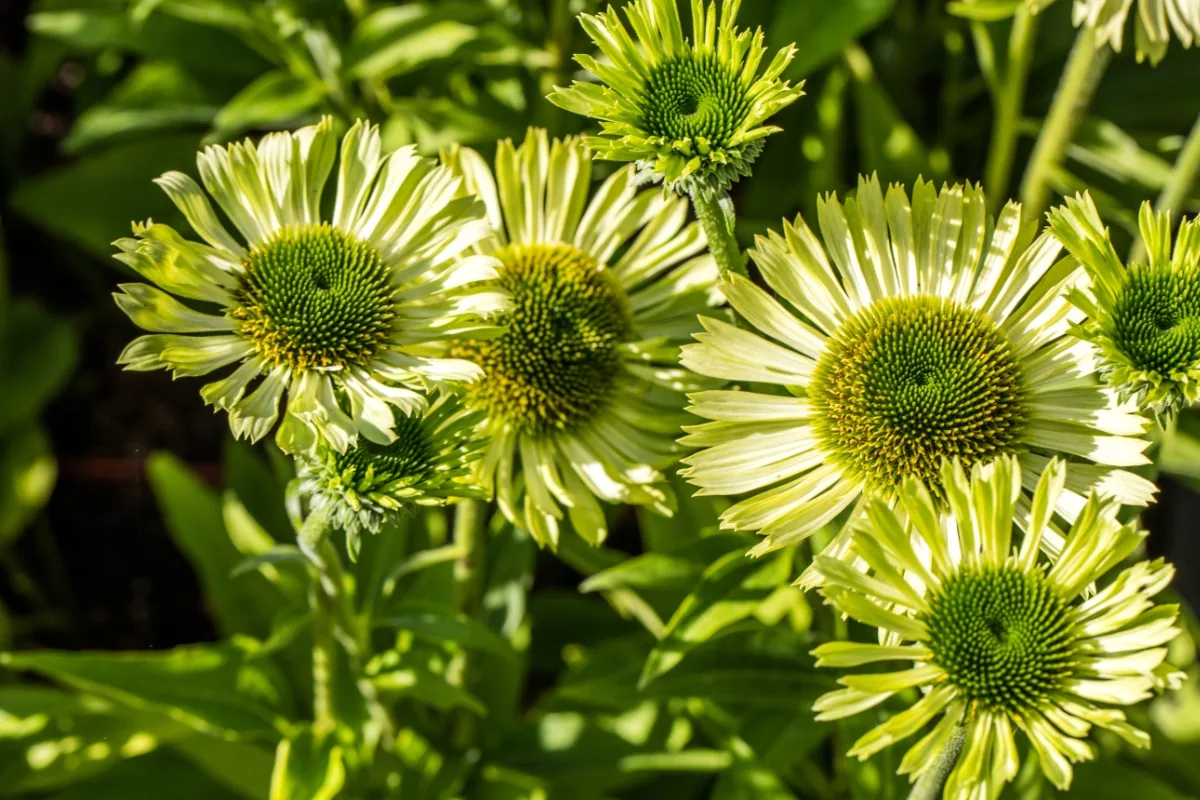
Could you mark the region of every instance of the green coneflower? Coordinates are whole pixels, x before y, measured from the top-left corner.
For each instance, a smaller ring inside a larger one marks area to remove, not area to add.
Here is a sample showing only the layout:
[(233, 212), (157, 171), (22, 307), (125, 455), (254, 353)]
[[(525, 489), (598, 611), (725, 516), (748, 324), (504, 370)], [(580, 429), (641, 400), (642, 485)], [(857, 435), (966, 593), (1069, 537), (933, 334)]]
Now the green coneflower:
[[(1148, 57), (1152, 64), (1158, 64), (1166, 54), (1172, 33), (1185, 48), (1190, 47), (1194, 40), (1200, 37), (1200, 0), (1137, 0), (1135, 39), (1138, 62)], [(1076, 26), (1087, 25), (1095, 30), (1097, 46), (1111, 46), (1117, 53), (1122, 50), (1126, 24), (1134, 0), (1073, 0), (1073, 21)], [(1031, 0), (1034, 10), (1039, 11), (1055, 0)]]
[(476, 483), (475, 462), (482, 457), (485, 441), (478, 430), (484, 414), (466, 409), (460, 399), (444, 392), (433, 400), (426, 413), (412, 416), (396, 413), (394, 430), (395, 440), (385, 445), (364, 438), (344, 453), (322, 445), (316, 453), (296, 459), (300, 491), (309, 501), (311, 512), (324, 511), (333, 526), (345, 531), (352, 553), (357, 552), (357, 543), (363, 531), (377, 533), (388, 519), (415, 506), (442, 505), (454, 498), (486, 498), (486, 492)]
[(545, 131), (532, 129), (521, 147), (499, 143), (494, 174), (473, 149), (455, 149), (444, 157), (486, 203), (495, 238), (480, 248), (500, 261), (499, 283), (513, 298), (501, 335), (459, 346), (457, 352), (480, 363), (485, 375), (468, 388), (469, 401), (489, 414), (485, 429), (492, 439), (481, 468), (504, 514), (544, 544), (556, 545), (564, 507), (572, 526), (587, 540), (599, 543), (606, 535), (605, 513), (597, 500), (644, 505), (669, 515), (673, 501), (659, 471), (677, 460), (680, 449), (674, 441), (683, 420), (684, 393), (704, 382), (678, 366), (678, 347), (697, 327), (696, 314), (721, 301), (713, 289), (717, 272), (697, 225), (687, 223), (687, 202), (655, 191), (638, 192), (632, 168), (618, 170), (592, 193), (590, 152), (578, 138), (550, 141)]
[(737, 312), (763, 335), (715, 320), (702, 320), (708, 330), (683, 350), (683, 363), (699, 373), (732, 381), (782, 385), (793, 397), (749, 391), (716, 391), (694, 394), (692, 412), (710, 421), (690, 428), (684, 444), (706, 448), (685, 458), (687, 476), (707, 494), (752, 494), (725, 512), (724, 525), (765, 535), (755, 554), (803, 541), (865, 495), (890, 498), (908, 478), (920, 479), (936, 490), (942, 457), (958, 457), (970, 464), (1019, 453), (1029, 491), (1049, 456), (1067, 452), (1095, 463), (1076, 468), (1056, 510), (1073, 521), (1093, 485), (1131, 505), (1148, 503), (1155, 488), (1148, 481), (1114, 467), (1144, 464), (1146, 420), (1124, 407), (1096, 379), (1092, 348), (1069, 335), (1070, 306), (1061, 293), (1085, 277), (1071, 259), (1057, 260), (1061, 245), (1047, 233), (1031, 243), (1020, 231), (1020, 205), (1009, 203), (993, 226), (978, 187), (915, 185), (912, 203), (902, 187), (892, 186), (885, 197), (876, 178), (860, 180), (856, 199), (840, 203), (833, 195), (818, 201), (824, 247), (801, 218), (759, 241), (751, 253), (765, 279), (785, 303), (736, 274), (722, 289)]
[(1195, 220), (1181, 222), (1172, 252), (1170, 216), (1153, 212), (1149, 203), (1143, 204), (1139, 217), (1140, 232), (1146, 246), (1147, 262), (1124, 266), (1112, 246), (1109, 235), (1089, 194), (1066, 199), (1066, 205), (1049, 212), (1051, 230), (1083, 265), (1091, 278), (1090, 286), (1075, 289), (1068, 298), (1088, 316), (1075, 332), (1098, 347), (1102, 357), (1101, 373), (1122, 398), (1153, 409), (1156, 414), (1168, 417), (1200, 399), (1200, 224)]
[(597, 158), (636, 162), (642, 176), (662, 182), (678, 192), (706, 196), (725, 190), (742, 175), (750, 175), (750, 166), (762, 150), (764, 137), (781, 130), (763, 123), (804, 93), (778, 78), (794, 57), (794, 46), (780, 51), (761, 74), (758, 70), (766, 53), (763, 31), (739, 31), (734, 25), (741, 0), (691, 0), (693, 38), (686, 40), (676, 0), (636, 0), (625, 9), (634, 33), (632, 37), (613, 9), (594, 15), (580, 15), (581, 23), (608, 62), (602, 62), (585, 55), (575, 56), (580, 65), (598, 77), (604, 84), (576, 82), (569, 88), (556, 88), (548, 99), (566, 110), (603, 121), (601, 135), (587, 139)]
[(135, 237), (117, 240), (118, 258), (156, 286), (139, 283), (121, 285), (116, 301), (138, 326), (155, 333), (135, 339), (123, 352), (119, 362), (134, 370), (170, 369), (175, 376), (199, 376), (238, 363), (231, 375), (201, 388), (204, 401), (228, 412), (234, 435), (257, 441), (275, 427), (285, 395), (286, 402), (276, 441), (289, 453), (304, 452), (323, 440), (339, 452), (349, 449), (361, 435), (382, 445), (393, 441), (394, 408), (407, 415), (422, 413), (427, 403), (422, 393), (444, 383), (473, 380), (480, 370), (469, 361), (431, 357), (431, 349), (447, 340), (487, 328), (483, 320), (507, 307), (502, 293), (487, 282), (496, 275), (494, 258), (465, 252), (488, 233), (481, 202), (459, 195), (460, 179), (410, 148), (383, 155), (378, 129), (357, 122), (342, 139), (336, 198), (330, 218), (322, 215), (321, 193), (337, 156), (338, 142), (330, 118), (294, 133), (269, 134), (260, 142), (207, 147), (197, 158), (205, 188), (245, 240), (243, 244), (227, 232), (202, 189), (187, 175), (170, 171), (157, 180), (204, 242), (190, 241), (168, 226), (149, 222), (134, 226)]
[(1166, 645), (1177, 633), (1177, 606), (1155, 605), (1151, 599), (1170, 582), (1175, 570), (1163, 561), (1141, 562), (1126, 569), (1094, 593), (1090, 588), (1133, 552), (1146, 533), (1118, 520), (1119, 502), (1090, 495), (1057, 556), (1044, 560), (1038, 554), (1068, 479), (1066, 464), (1052, 459), (1038, 479), (1020, 550), (1013, 550), (1013, 520), (1025, 477), (1018, 459), (1008, 456), (972, 470), (970, 481), (959, 463), (945, 463), (941, 479), (952, 512), (946, 517), (920, 481), (908, 480), (898, 494), (898, 510), (872, 499), (850, 545), (863, 569), (822, 555), (816, 558), (825, 596), (839, 610), (881, 631), (879, 643), (830, 642), (817, 648), (818, 666), (851, 667), (890, 661), (909, 662), (905, 669), (844, 676), (840, 681), (846, 688), (826, 694), (814, 706), (820, 721), (843, 718), (878, 705), (907, 688), (920, 687), (921, 699), (860, 738), (848, 753), (863, 759), (920, 731), (940, 715), (940, 719), (905, 755), (898, 770), (915, 780), (929, 769), (957, 726), (965, 727), (965, 744), (945, 787), (946, 798), (995, 797), (1019, 770), (1014, 731), (1026, 734), (1048, 779), (1061, 790), (1071, 784), (1072, 764), (1095, 757), (1086, 739), (1092, 727), (1106, 728), (1137, 747), (1149, 747), (1150, 736), (1128, 723), (1119, 707), (1145, 700), (1155, 688), (1176, 687), (1183, 676), (1165, 663)]

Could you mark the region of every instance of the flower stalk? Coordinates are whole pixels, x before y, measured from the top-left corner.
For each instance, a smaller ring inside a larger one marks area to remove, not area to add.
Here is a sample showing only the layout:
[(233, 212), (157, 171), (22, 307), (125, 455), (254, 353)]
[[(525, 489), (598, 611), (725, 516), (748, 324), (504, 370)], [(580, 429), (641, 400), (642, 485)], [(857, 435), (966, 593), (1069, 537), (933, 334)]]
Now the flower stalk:
[(991, 213), (998, 213), (1008, 193), (1028, 78), (1033, 55), (1039, 18), (1025, 5), (1017, 10), (1013, 19), (1008, 48), (1008, 59), (1002, 82), (997, 93), (991, 143), (984, 176), (984, 185)]
[(710, 196), (704, 196), (697, 194), (692, 196), (693, 208), (704, 232), (710, 249), (722, 276), (727, 276), (731, 274), (747, 275), (745, 257), (736, 241), (734, 229), (734, 218), (732, 204), (727, 193), (721, 192)]
[(957, 762), (963, 748), (966, 736), (966, 725), (959, 724), (953, 731), (928, 771), (924, 773), (916, 783), (909, 796), (909, 800), (939, 800), (942, 796), (945, 785)]
[(1097, 47), (1095, 30), (1085, 25), (1080, 28), (1056, 90), (1051, 106), (1042, 126), (1022, 182), (1020, 196), (1023, 207), (1023, 222), (1036, 223), (1049, 205), (1051, 190), (1050, 185), (1055, 173), (1062, 165), (1066, 151), (1081, 120), (1094, 95), (1111, 56), (1111, 51), (1107, 46)]

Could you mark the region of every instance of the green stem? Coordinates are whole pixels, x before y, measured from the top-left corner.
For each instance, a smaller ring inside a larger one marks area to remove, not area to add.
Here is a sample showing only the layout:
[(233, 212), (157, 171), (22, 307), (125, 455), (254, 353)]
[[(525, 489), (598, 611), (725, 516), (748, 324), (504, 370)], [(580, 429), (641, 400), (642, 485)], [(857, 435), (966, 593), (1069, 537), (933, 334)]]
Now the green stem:
[(329, 525), (328, 514), (318, 510), (306, 518), (297, 536), (299, 545), (315, 568), (316, 575), (310, 586), (310, 605), (313, 617), (313, 645), (312, 660), (314, 733), (321, 736), (330, 732), (337, 726), (332, 693), (336, 660), (335, 621), (337, 613), (333, 599), (341, 578), (340, 574), (330, 574), (325, 553), (328, 543)]
[(312, 660), (314, 731), (318, 736), (332, 732), (337, 724), (332, 696), (336, 658), (332, 602), (318, 581), (314, 581), (310, 589), (310, 600), (313, 616), (313, 645)]
[[(460, 551), (455, 563), (456, 604), (460, 612), (473, 617), (479, 614), (486, 585), (486, 538), (487, 504), (477, 500), (465, 500), (456, 505), (453, 534), (455, 547)], [(466, 750), (474, 746), (477, 734), (475, 713), (467, 709), (459, 709), (452, 720), (451, 737), (459, 749)], [(450, 672), (457, 684), (465, 688), (470, 685), (473, 665), (470, 653), (464, 650), (456, 656)]]
[(1060, 167), (1076, 129), (1093, 97), (1112, 52), (1107, 46), (1097, 47), (1094, 30), (1085, 25), (1080, 28), (1056, 90), (1049, 112), (1043, 123), (1022, 182), (1021, 195), (1024, 222), (1037, 222), (1050, 203), (1050, 183), (1056, 170)]
[(481, 605), (485, 583), (486, 533), (484, 529), (486, 518), (486, 504), (478, 500), (465, 500), (457, 504), (454, 522), (454, 543), (459, 552), (455, 565), (456, 598), (459, 610), (466, 615), (474, 616)]
[(954, 730), (929, 770), (925, 772), (917, 782), (909, 796), (909, 800), (937, 800), (942, 797), (944, 787), (962, 751), (965, 739), (966, 727), (960, 724)]
[[(1155, 204), (1155, 211), (1169, 213), (1172, 224), (1179, 219), (1200, 173), (1200, 117), (1198, 117), (1190, 132), (1182, 150), (1177, 157), (1166, 182)], [(1139, 261), (1146, 256), (1145, 246), (1141, 237), (1137, 236), (1127, 262)]]
[(732, 211), (732, 206), (727, 193), (721, 192), (707, 198), (696, 195), (692, 196), (693, 206), (698, 220), (704, 232), (711, 252), (722, 276), (735, 273), (745, 276), (747, 272), (745, 258), (738, 245), (734, 233), (734, 217)]
[(1017, 143), (1022, 110), (1036, 38), (1038, 16), (1023, 5), (1014, 15), (1008, 46), (1008, 61), (995, 100), (996, 105), (989, 153), (984, 175), (984, 186), (992, 214), (996, 213), (1006, 202)]

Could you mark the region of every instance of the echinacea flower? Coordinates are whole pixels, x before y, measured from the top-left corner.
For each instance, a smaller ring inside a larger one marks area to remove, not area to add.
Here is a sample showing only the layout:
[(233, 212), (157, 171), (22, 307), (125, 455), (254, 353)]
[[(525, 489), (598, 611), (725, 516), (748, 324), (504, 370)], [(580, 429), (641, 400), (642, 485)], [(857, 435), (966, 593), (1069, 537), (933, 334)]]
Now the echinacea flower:
[(1166, 645), (1178, 634), (1176, 605), (1155, 605), (1151, 598), (1169, 584), (1175, 570), (1161, 560), (1134, 564), (1094, 591), (1096, 583), (1133, 553), (1147, 533), (1118, 519), (1120, 503), (1091, 494), (1056, 557), (1042, 558), (1040, 544), (1072, 468), (1055, 458), (1046, 465), (1033, 493), (1032, 514), (1018, 549), (1013, 548), (1015, 504), (1022, 491), (1023, 469), (1015, 457), (1004, 457), (973, 469), (969, 480), (960, 463), (945, 463), (942, 482), (952, 513), (940, 516), (938, 503), (918, 480), (902, 486), (896, 511), (880, 500), (871, 500), (850, 545), (862, 568), (819, 555), (815, 565), (826, 580), (822, 592), (837, 609), (880, 631), (879, 644), (832, 641), (817, 648), (818, 666), (847, 667), (898, 661), (903, 668), (841, 677), (844, 688), (824, 695), (814, 706), (820, 720), (840, 719), (876, 706), (908, 689), (920, 689), (919, 700), (858, 739), (848, 754), (864, 759), (933, 725), (904, 755), (898, 771), (916, 780), (929, 768), (957, 727), (965, 728), (965, 742), (943, 795), (952, 800), (995, 797), (1018, 772), (1017, 730), (1028, 738), (1046, 776), (1062, 791), (1072, 782), (1072, 764), (1095, 757), (1087, 738), (1092, 727), (1107, 729), (1137, 747), (1149, 747), (1151, 737), (1129, 723), (1120, 708), (1149, 698), (1155, 689), (1177, 687), (1183, 676), (1165, 663)]
[(1089, 273), (1091, 284), (1074, 291), (1067, 297), (1087, 315), (1075, 331), (1100, 350), (1102, 375), (1120, 395), (1167, 418), (1200, 400), (1200, 223), (1195, 220), (1181, 222), (1172, 252), (1170, 217), (1167, 213), (1155, 214), (1148, 202), (1142, 206), (1139, 218), (1140, 233), (1146, 248), (1146, 261), (1125, 266), (1115, 251), (1090, 195), (1085, 194), (1066, 199), (1066, 205), (1052, 210), (1049, 215), (1051, 230)]
[(482, 457), (485, 441), (478, 431), (483, 413), (466, 409), (459, 397), (443, 392), (435, 398), (426, 412), (410, 416), (396, 413), (393, 442), (380, 445), (364, 437), (344, 454), (322, 444), (315, 453), (297, 458), (298, 489), (308, 500), (310, 512), (322, 512), (333, 527), (345, 531), (352, 555), (364, 530), (375, 534), (389, 520), (414, 507), (443, 505), (451, 499), (486, 498), (486, 492), (476, 483), (475, 462)]
[[(227, 411), (234, 435), (257, 441), (273, 429), (284, 407), (276, 441), (290, 454), (310, 450), (321, 440), (343, 453), (362, 436), (382, 445), (393, 441), (394, 411), (419, 415), (427, 405), (423, 392), (448, 382), (473, 380), (480, 369), (468, 361), (430, 356), (430, 350), (455, 336), (475, 334), (507, 304), (502, 293), (486, 282), (496, 275), (494, 258), (466, 252), (489, 232), (481, 203), (460, 194), (461, 179), (409, 147), (384, 155), (377, 129), (357, 122), (343, 138), (332, 215), (322, 212), (322, 192), (337, 156), (338, 144), (331, 118), (293, 133), (271, 133), (260, 142), (208, 147), (198, 155), (199, 172), (208, 195), (186, 174), (170, 171), (157, 180), (204, 243), (191, 241), (164, 224), (134, 225), (135, 237), (117, 240), (118, 258), (151, 283), (122, 284), (115, 300), (139, 327), (154, 332), (130, 343), (119, 362), (134, 370), (168, 369), (176, 376), (200, 376), (237, 363), (234, 372), (200, 389), (205, 402)], [(210, 194), (244, 240), (231, 236), (209, 202)]]
[[(1183, 47), (1188, 48), (1200, 35), (1200, 0), (1137, 0), (1135, 38), (1138, 62), (1148, 57), (1152, 64), (1158, 64), (1165, 55), (1173, 33)], [(1097, 46), (1111, 46), (1114, 51), (1121, 52), (1127, 20), (1134, 6), (1134, 0), (1073, 0), (1073, 22), (1076, 27), (1085, 25), (1095, 30)], [(1055, 0), (1032, 0), (1036, 12), (1049, 5)]]
[(601, 134), (586, 140), (599, 159), (635, 162), (644, 178), (656, 180), (683, 194), (709, 196), (728, 189), (740, 176), (747, 175), (763, 147), (763, 138), (781, 129), (763, 123), (803, 94), (801, 88), (779, 78), (794, 56), (794, 46), (781, 50), (760, 74), (759, 68), (766, 53), (763, 31), (740, 30), (734, 25), (741, 0), (692, 0), (692, 38), (686, 39), (676, 0), (635, 0), (624, 9), (633, 29), (633, 37), (612, 8), (595, 15), (581, 14), (580, 20), (606, 61), (579, 54), (575, 59), (603, 82), (599, 85), (577, 81), (569, 88), (557, 88), (548, 98), (563, 109), (603, 121)]
[(1115, 468), (1145, 463), (1147, 420), (1125, 408), (1096, 379), (1093, 349), (1068, 333), (1072, 308), (1062, 294), (1086, 277), (1071, 259), (1059, 260), (1060, 244), (1046, 232), (1034, 241), (1020, 231), (1020, 205), (1009, 202), (993, 225), (976, 186), (935, 187), (919, 180), (911, 201), (902, 187), (892, 186), (885, 197), (876, 178), (860, 180), (856, 199), (840, 202), (832, 195), (818, 201), (823, 246), (802, 218), (759, 240), (751, 255), (779, 299), (736, 274), (722, 288), (734, 309), (760, 333), (707, 318), (697, 343), (683, 347), (683, 363), (698, 373), (732, 381), (786, 386), (792, 396), (745, 390), (694, 394), (692, 412), (710, 421), (690, 428), (684, 444), (705, 448), (682, 460), (691, 467), (683, 473), (706, 494), (750, 494), (722, 515), (726, 527), (757, 531), (767, 538), (751, 552), (758, 554), (805, 540), (864, 496), (890, 498), (907, 479), (923, 480), (936, 491), (942, 458), (961, 457), (968, 466), (1019, 453), (1028, 492), (1049, 457), (1068, 453), (1093, 463), (1076, 467), (1056, 509), (1068, 522), (1074, 520), (1093, 486), (1129, 504), (1147, 504), (1155, 488), (1147, 480)]
[(511, 295), (513, 310), (501, 318), (502, 334), (462, 345), (454, 351), (481, 364), (484, 375), (468, 387), (468, 400), (488, 412), (485, 431), (492, 437), (481, 468), (504, 514), (543, 544), (556, 545), (564, 507), (574, 529), (589, 542), (600, 542), (608, 530), (600, 501), (642, 505), (668, 515), (674, 504), (660, 471), (677, 460), (680, 449), (674, 441), (685, 418), (683, 393), (707, 383), (678, 366), (678, 346), (697, 329), (696, 314), (721, 301), (714, 289), (717, 272), (698, 226), (687, 223), (687, 201), (654, 191), (638, 192), (632, 168), (621, 169), (592, 191), (590, 153), (578, 138), (551, 141), (544, 130), (532, 129), (521, 147), (504, 140), (498, 147), (494, 174), (477, 152), (463, 147), (444, 157), (486, 203), (494, 237), (479, 248), (500, 261), (498, 284)]

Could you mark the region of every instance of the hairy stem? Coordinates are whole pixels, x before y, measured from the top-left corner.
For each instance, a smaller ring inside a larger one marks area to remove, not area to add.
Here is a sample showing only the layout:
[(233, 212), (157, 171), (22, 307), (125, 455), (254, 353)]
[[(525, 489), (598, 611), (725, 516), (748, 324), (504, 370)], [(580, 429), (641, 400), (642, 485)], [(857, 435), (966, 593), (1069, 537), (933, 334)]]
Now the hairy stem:
[[(465, 500), (456, 505), (453, 533), (455, 547), (460, 551), (455, 563), (456, 602), (460, 613), (474, 617), (479, 613), (486, 587), (486, 537), (487, 505), (479, 500)], [(474, 745), (477, 732), (476, 719), (473, 712), (467, 709), (459, 709), (452, 721), (452, 739), (460, 749), (466, 750)], [(459, 653), (451, 667), (451, 672), (460, 686), (467, 687), (470, 681), (473, 666), (470, 654), (465, 650)]]
[(692, 202), (698, 220), (705, 234), (711, 252), (722, 276), (734, 273), (747, 275), (745, 259), (738, 245), (734, 233), (734, 218), (731, 204), (727, 193), (721, 192), (708, 198), (697, 195), (692, 196)]
[(1024, 176), (1020, 192), (1025, 222), (1037, 222), (1050, 203), (1050, 182), (1060, 166), (1077, 127), (1092, 99), (1109, 60), (1112, 51), (1106, 46), (1097, 47), (1094, 30), (1085, 25), (1080, 28), (1055, 92), (1049, 112), (1044, 121)]
[(920, 777), (909, 796), (909, 800), (940, 800), (945, 785), (960, 755), (964, 745), (966, 728), (961, 724), (956, 727), (932, 766)]
[(996, 213), (1006, 201), (1018, 138), (1019, 127), (1036, 37), (1038, 17), (1025, 6), (1021, 6), (1014, 17), (1008, 45), (1008, 58), (1002, 81), (996, 94), (992, 135), (984, 177), (985, 192), (992, 213)]
[(322, 553), (328, 546), (329, 527), (327, 514), (318, 510), (307, 517), (298, 533), (298, 543), (309, 559), (316, 573), (309, 590), (311, 611), (313, 616), (313, 642), (312, 661), (314, 733), (322, 735), (332, 732), (337, 724), (332, 697), (336, 659), (335, 622), (337, 611), (333, 598), (334, 587), (341, 577), (330, 573)]
[(486, 504), (478, 500), (464, 500), (456, 505), (453, 536), (455, 545), (459, 552), (455, 565), (456, 598), (459, 610), (466, 615), (474, 616), (480, 607), (485, 586), (486, 533), (484, 529), (486, 521)]
[[(1155, 204), (1155, 210), (1159, 212), (1169, 212), (1172, 224), (1179, 219), (1200, 173), (1200, 117), (1198, 117), (1190, 132), (1182, 150), (1177, 157), (1166, 182)], [(1132, 262), (1143, 259), (1146, 254), (1145, 245), (1141, 237), (1137, 235), (1127, 261)]]

